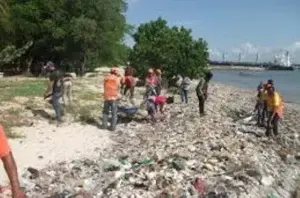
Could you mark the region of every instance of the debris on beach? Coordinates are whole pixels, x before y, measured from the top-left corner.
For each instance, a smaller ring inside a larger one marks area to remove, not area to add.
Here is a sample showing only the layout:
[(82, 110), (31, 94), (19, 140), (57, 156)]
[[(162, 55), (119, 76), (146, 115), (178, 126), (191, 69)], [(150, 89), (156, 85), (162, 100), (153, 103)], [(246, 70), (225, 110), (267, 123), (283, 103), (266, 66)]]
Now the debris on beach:
[[(120, 123), (116, 132), (111, 134), (111, 139), (115, 141), (115, 145), (103, 153), (96, 159), (85, 159), (56, 164), (41, 170), (37, 170), (33, 167), (21, 178), (26, 187), (27, 195), (32, 198), (47, 197), (139, 197), (143, 198), (152, 197), (194, 197), (198, 195), (205, 197), (267, 197), (271, 195), (275, 197), (289, 197), (297, 187), (296, 180), (299, 174), (299, 157), (298, 142), (290, 142), (294, 135), (295, 130), (300, 128), (297, 119), (300, 111), (288, 111), (293, 108), (288, 105), (286, 115), (280, 126), (281, 136), (286, 137), (278, 141), (264, 137), (264, 129), (255, 126), (255, 119), (248, 114), (253, 108), (252, 93), (228, 86), (213, 84), (210, 88), (210, 93), (207, 105), (207, 116), (199, 118), (197, 102), (192, 92), (190, 104), (184, 105), (178, 102), (168, 107), (168, 115), (164, 120), (154, 124), (146, 123), (140, 123), (134, 120), (128, 123)], [(295, 153), (289, 150), (294, 149)]]

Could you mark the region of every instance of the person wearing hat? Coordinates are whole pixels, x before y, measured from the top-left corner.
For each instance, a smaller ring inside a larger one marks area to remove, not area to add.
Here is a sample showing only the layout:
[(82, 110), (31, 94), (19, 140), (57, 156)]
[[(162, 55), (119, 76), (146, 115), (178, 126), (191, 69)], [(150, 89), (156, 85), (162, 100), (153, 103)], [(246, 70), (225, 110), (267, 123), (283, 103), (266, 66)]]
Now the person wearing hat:
[(62, 106), (60, 103), (60, 98), (62, 97), (63, 93), (63, 77), (62, 73), (58, 70), (55, 70), (50, 74), (47, 86), (47, 89), (44, 94), (44, 99), (51, 97), (50, 103), (51, 103), (55, 112), (57, 124), (60, 124), (62, 121), (62, 117), (64, 113), (63, 110)]
[(117, 119), (117, 110), (118, 112), (117, 105), (117, 101), (119, 97), (121, 82), (118, 73), (118, 68), (114, 66), (111, 70), (110, 74), (105, 77), (104, 80), (104, 102), (103, 115), (102, 126), (105, 130), (106, 129), (108, 128), (108, 119), (110, 111), (111, 111), (112, 115), (112, 119), (111, 124), (109, 129), (113, 131), (116, 129)]
[(199, 110), (200, 116), (204, 116), (205, 114), (204, 108), (206, 99), (207, 99), (207, 95), (208, 85), (209, 82), (213, 76), (213, 75), (210, 71), (206, 71), (208, 72), (205, 72), (204, 77), (201, 77), (198, 84), (196, 88), (196, 91), (199, 102)]
[(127, 66), (125, 69), (125, 74), (122, 82), (122, 86), (121, 89), (123, 90), (123, 94), (126, 95), (129, 90), (130, 92), (130, 98), (132, 99), (134, 96), (134, 92), (136, 83), (136, 79), (135, 77), (136, 73), (136, 69), (130, 66)]
[(267, 99), (266, 97), (267, 103), (268, 118), (266, 132), (266, 136), (270, 136), (271, 134), (271, 129), (273, 130), (273, 134), (274, 136), (278, 136), (278, 124), (281, 117), (282, 119), (283, 113), (283, 102), (281, 97), (278, 92), (276, 92), (274, 87), (270, 84), (268, 84), (266, 88), (267, 90)]

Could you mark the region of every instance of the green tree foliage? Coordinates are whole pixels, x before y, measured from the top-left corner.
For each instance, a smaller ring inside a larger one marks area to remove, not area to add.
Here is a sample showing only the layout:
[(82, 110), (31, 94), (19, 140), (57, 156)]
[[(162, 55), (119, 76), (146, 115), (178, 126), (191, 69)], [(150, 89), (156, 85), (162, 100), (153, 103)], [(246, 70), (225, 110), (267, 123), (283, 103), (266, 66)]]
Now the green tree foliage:
[(7, 64), (12, 62), (18, 58), (19, 58), (24, 55), (33, 44), (32, 40), (31, 42), (26, 43), (22, 48), (15, 49), (17, 48), (14, 46), (9, 45), (5, 47), (1, 52), (0, 50), (0, 64)]
[[(6, 48), (7, 45), (14, 46), (17, 48), (22, 48), (31, 40), (34, 44), (26, 55), (26, 59), (33, 59), (32, 62), (41, 61), (45, 61), (51, 58), (58, 64), (75, 66), (84, 71), (100, 65), (118, 61), (121, 62), (125, 61), (124, 52), (126, 48), (123, 41), (124, 35), (129, 27), (126, 23), (124, 13), (127, 7), (126, 3), (122, 0), (47, 0), (9, 0), (10, 11), (9, 15), (8, 26), (0, 19), (0, 28), (5, 26), (6, 31), (0, 31), (0, 41), (5, 40), (5, 42), (0, 43), (0, 50)], [(5, 8), (4, 10), (8, 10), (3, 6), (8, 4), (3, 4), (1, 0), (0, 8)]]
[(159, 17), (156, 21), (150, 21), (149, 23), (141, 24), (133, 36), (135, 44), (130, 54), (130, 61), (140, 74), (145, 74), (148, 67), (162, 67), (164, 75), (167, 77), (172, 77), (173, 75), (182, 74), (190, 76), (192, 78), (197, 77), (206, 68), (208, 59), (208, 52), (207, 43), (202, 39), (194, 40), (191, 34), (191, 30), (183, 27), (169, 27), (166, 21)]
[(8, 8), (8, 4), (7, 0), (1, 0), (0, 3), (0, 18), (4, 17), (7, 13)]

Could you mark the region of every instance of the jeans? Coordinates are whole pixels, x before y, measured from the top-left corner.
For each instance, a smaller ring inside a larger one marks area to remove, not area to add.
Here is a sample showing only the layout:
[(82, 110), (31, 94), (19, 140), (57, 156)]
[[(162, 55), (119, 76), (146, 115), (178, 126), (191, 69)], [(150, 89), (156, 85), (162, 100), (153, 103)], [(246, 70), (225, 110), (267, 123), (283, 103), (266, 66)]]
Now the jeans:
[(272, 117), (273, 112), (268, 112), (268, 119), (266, 131), (266, 136), (270, 136), (271, 134), (271, 128), (273, 131), (273, 135), (276, 136), (278, 135), (278, 123), (280, 118), (277, 113), (273, 116), (275, 117)]
[(56, 116), (56, 120), (60, 122), (62, 121), (61, 118), (61, 117), (63, 113), (62, 110), (63, 112), (61, 105), (59, 101), (61, 97), (61, 94), (57, 93), (54, 93), (52, 96), (52, 105), (54, 109)]
[(257, 113), (257, 123), (258, 125), (262, 125), (266, 124), (264, 122), (265, 119), (264, 116), (265, 118), (264, 113), (265, 115), (264, 104), (262, 102), (258, 101), (256, 105)]
[(205, 97), (204, 95), (198, 95), (199, 105), (199, 111), (200, 115), (204, 115), (204, 111)]
[(103, 118), (103, 122), (102, 124), (103, 128), (107, 129), (108, 127), (108, 119), (110, 111), (111, 111), (112, 115), (111, 126), (110, 125), (111, 130), (115, 130), (117, 122), (117, 112), (118, 110), (117, 105), (117, 101), (115, 100), (108, 100), (104, 101)]
[(184, 101), (187, 105), (188, 101), (188, 90), (182, 88), (181, 91), (181, 99), (183, 103)]
[(265, 124), (266, 117), (268, 116), (267, 103), (267, 101), (263, 101), (263, 105), (262, 116), (261, 120), (262, 118), (262, 124)]

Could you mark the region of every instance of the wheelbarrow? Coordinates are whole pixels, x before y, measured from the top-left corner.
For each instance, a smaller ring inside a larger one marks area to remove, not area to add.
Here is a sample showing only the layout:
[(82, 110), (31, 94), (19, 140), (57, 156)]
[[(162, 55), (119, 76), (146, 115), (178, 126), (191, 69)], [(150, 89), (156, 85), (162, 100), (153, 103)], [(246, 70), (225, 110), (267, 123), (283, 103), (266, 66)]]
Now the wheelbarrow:
[(118, 123), (127, 123), (131, 122), (134, 118), (134, 116), (138, 111), (138, 107), (130, 107), (118, 106)]
[(130, 107), (118, 106), (118, 113), (122, 113), (128, 116), (134, 116), (138, 111), (138, 107)]

